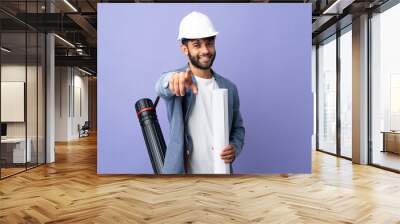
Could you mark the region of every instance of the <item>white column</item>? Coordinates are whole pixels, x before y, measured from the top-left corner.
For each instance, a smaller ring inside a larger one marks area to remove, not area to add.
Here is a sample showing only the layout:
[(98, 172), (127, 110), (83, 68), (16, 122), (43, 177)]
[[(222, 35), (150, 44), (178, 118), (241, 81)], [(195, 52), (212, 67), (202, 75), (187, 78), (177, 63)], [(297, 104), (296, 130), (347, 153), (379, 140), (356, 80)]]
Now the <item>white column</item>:
[[(55, 47), (54, 34), (50, 33), (46, 35), (46, 97), (46, 163), (50, 163), (55, 162), (55, 147), (54, 143), (55, 127)], [(54, 6), (50, 1), (46, 1), (47, 12), (54, 12)]]
[(352, 92), (353, 96), (352, 105), (352, 161), (358, 164), (368, 164), (368, 38), (368, 15), (362, 15), (354, 19), (353, 18), (352, 31), (352, 53), (353, 51), (352, 60), (353, 65), (352, 68)]
[(55, 69), (54, 71), (55, 65), (55, 53), (54, 35), (50, 33), (46, 35), (46, 47), (47, 51), (46, 54), (47, 65), (46, 70), (47, 68), (46, 82), (47, 88), (46, 97), (46, 101), (47, 105), (46, 112), (47, 117), (46, 118), (46, 163), (51, 163), (55, 161), (55, 147), (54, 143), (55, 125)]

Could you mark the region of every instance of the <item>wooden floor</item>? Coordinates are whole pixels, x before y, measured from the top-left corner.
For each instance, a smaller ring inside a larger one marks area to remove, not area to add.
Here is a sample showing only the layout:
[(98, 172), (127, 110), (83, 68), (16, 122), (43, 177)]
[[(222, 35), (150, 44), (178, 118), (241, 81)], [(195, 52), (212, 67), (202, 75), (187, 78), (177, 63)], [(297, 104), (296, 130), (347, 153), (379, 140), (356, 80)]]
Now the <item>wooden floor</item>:
[(400, 175), (369, 166), (352, 165), (349, 161), (318, 152), (313, 153), (313, 173), (300, 175), (242, 175), (231, 177), (215, 177), (211, 176), (191, 177), (163, 177), (124, 175), (96, 175), (96, 138), (90, 137), (82, 140), (65, 144), (56, 144), (56, 163), (39, 167), (0, 181), (0, 223), (153, 223), (363, 223), (400, 223)]
[(1, 176), (2, 178), (13, 175), (14, 174), (25, 171), (26, 170), (25, 166), (24, 168), (19, 168), (19, 167), (17, 168), (1, 168)]
[(373, 154), (373, 163), (379, 165), (386, 167), (392, 168), (393, 169), (400, 170), (400, 155), (395, 153), (389, 152), (383, 152), (379, 150), (375, 150)]

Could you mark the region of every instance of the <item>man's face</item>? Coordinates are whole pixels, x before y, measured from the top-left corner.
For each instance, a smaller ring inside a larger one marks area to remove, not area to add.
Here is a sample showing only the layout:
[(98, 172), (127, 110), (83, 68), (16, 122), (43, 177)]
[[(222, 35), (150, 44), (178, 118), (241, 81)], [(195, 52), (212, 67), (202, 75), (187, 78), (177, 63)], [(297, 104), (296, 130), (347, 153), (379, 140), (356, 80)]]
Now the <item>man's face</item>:
[(189, 40), (186, 45), (182, 45), (184, 53), (185, 53), (188, 57), (192, 65), (200, 69), (206, 70), (211, 68), (212, 65), (216, 55), (215, 44), (215, 38), (203, 38), (201, 39), (197, 39)]

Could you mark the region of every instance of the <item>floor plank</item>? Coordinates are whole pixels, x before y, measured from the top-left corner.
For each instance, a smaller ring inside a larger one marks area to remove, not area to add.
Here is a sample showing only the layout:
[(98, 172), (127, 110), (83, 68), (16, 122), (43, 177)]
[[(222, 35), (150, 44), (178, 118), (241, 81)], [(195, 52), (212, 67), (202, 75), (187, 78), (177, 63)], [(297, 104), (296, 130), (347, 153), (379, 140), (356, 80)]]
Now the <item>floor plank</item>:
[(158, 177), (142, 175), (96, 175), (96, 138), (92, 136), (73, 142), (56, 144), (56, 163), (42, 166), (0, 181), (0, 223), (375, 223), (400, 223), (400, 175), (369, 166), (354, 165), (350, 161), (338, 158), (319, 152), (313, 152), (313, 173), (298, 175), (237, 175), (232, 177), (198, 176), (181, 177), (181, 176)]

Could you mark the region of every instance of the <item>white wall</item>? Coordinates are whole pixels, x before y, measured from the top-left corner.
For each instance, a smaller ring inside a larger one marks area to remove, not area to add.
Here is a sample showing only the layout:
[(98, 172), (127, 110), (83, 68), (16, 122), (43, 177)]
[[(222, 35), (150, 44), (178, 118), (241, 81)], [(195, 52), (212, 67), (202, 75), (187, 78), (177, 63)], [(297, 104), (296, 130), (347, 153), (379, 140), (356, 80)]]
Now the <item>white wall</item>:
[[(1, 68), (1, 81), (5, 82), (10, 81), (15, 81), (26, 82), (25, 78), (26, 74), (26, 68), (24, 63), (24, 65), (14, 64), (10, 64), (6, 65), (2, 65)], [(10, 122), (12, 123), (7, 123), (7, 137), (25, 137), (25, 123), (23, 122)], [(32, 70), (32, 66), (28, 66), (28, 74), (30, 74), (29, 70)], [(2, 108), (0, 109), (4, 110), (7, 108)]]
[[(26, 82), (25, 78), (27, 73), (28, 83), (31, 88), (27, 88), (27, 106), (28, 132), (28, 138), (31, 133), (35, 132), (36, 137), (36, 126), (37, 114), (32, 112), (34, 111), (36, 112), (37, 105), (36, 92), (36, 80), (32, 77), (36, 77), (36, 66), (29, 66), (14, 64), (7, 64), (1, 66), (1, 81), (4, 82), (13, 82), (11, 81)], [(7, 137), (25, 137), (25, 122), (7, 122)], [(3, 111), (7, 108), (2, 108)], [(39, 74), (41, 71), (39, 69)]]
[(65, 67), (56, 67), (55, 70), (55, 141), (68, 141), (68, 123), (67, 123), (69, 115), (69, 110), (68, 112), (69, 105), (68, 100), (69, 102), (69, 95), (68, 97), (69, 87), (70, 81), (69, 68)]
[[(70, 104), (74, 106), (71, 109), (72, 113), (71, 126), (72, 127), (71, 132), (72, 138), (78, 138), (79, 136), (78, 129), (78, 125), (82, 125), (86, 122), (84, 121), (88, 121), (88, 77), (86, 76), (82, 76), (83, 73), (81, 73), (77, 70), (74, 70), (75, 75), (74, 76), (73, 88), (71, 88), (75, 91), (73, 92), (74, 96), (71, 96), (74, 101)], [(78, 74), (75, 72), (79, 72)]]
[(83, 125), (88, 119), (88, 77), (77, 69), (72, 67), (56, 67), (55, 100), (55, 141), (67, 141), (79, 138), (78, 128), (78, 124)]

